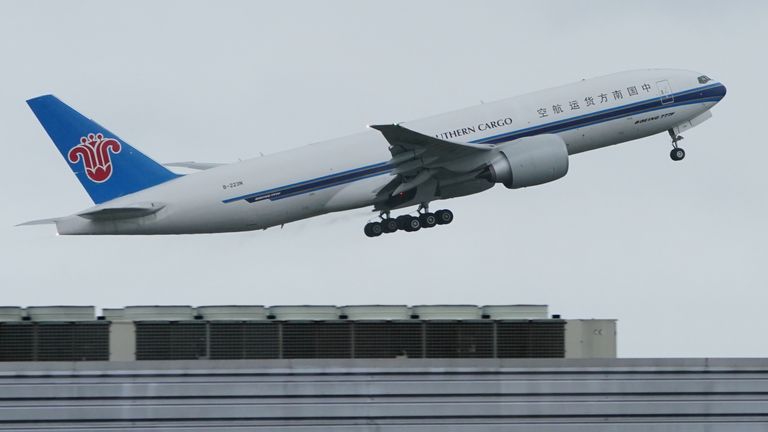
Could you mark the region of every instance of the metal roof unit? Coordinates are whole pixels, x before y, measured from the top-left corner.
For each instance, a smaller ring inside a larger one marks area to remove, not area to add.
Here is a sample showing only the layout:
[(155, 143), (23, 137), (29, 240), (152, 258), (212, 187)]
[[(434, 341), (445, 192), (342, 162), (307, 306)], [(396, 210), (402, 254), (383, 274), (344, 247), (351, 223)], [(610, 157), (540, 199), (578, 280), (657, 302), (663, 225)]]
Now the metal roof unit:
[(27, 307), (27, 316), (33, 321), (64, 321), (68, 322), (75, 321), (90, 321), (95, 320), (95, 308), (92, 306), (47, 306), (43, 307)]
[(21, 321), (25, 315), (24, 310), (20, 307), (0, 307), (0, 322)]
[(105, 321), (126, 321), (125, 313), (123, 308), (104, 308), (102, 311), (102, 315)]
[(487, 315), (490, 319), (499, 320), (526, 319), (548, 319), (548, 305), (491, 305), (491, 306), (482, 306), (483, 315)]
[(411, 308), (405, 305), (353, 305), (341, 307), (341, 313), (351, 320), (405, 320), (410, 319), (411, 313)]
[(412, 314), (416, 315), (423, 320), (460, 320), (481, 319), (482, 315), (479, 307), (475, 305), (421, 305), (412, 307)]
[(195, 316), (194, 308), (187, 306), (126, 306), (123, 312), (124, 319), (135, 321), (181, 321), (194, 320)]
[(273, 306), (269, 308), (272, 315), (279, 320), (338, 320), (340, 314), (339, 309), (335, 306), (309, 305), (283, 305), (279, 306)]
[[(200, 318), (210, 321), (263, 321), (273, 318), (280, 320), (337, 320), (341, 317), (351, 320), (406, 320), (416, 317), (423, 320), (468, 320), (485, 318), (494, 320), (549, 319), (547, 305), (488, 305), (480, 307), (473, 305), (447, 305), (421, 305), (410, 307), (406, 305), (351, 305), (340, 307), (329, 305), (282, 305), (267, 307), (260, 305), (218, 305), (194, 307), (190, 306), (128, 306), (124, 308), (104, 308), (101, 319), (108, 321), (185, 321)], [(27, 319), (35, 321), (78, 321), (94, 319), (94, 306), (53, 306), (24, 308), (9, 306), (0, 306), (0, 321), (19, 321)]]
[(250, 306), (239, 306), (233, 305), (227, 306), (223, 305), (221, 306), (203, 306), (197, 308), (197, 312), (204, 320), (215, 321), (236, 321), (259, 320), (268, 320), (269, 310), (263, 306), (258, 305)]

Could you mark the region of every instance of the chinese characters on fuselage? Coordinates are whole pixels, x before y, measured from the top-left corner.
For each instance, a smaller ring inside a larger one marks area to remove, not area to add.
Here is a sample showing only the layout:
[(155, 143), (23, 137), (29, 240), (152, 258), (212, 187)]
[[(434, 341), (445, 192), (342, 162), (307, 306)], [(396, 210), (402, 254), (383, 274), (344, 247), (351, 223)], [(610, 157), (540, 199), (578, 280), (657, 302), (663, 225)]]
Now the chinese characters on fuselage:
[(539, 118), (544, 118), (565, 113), (565, 112), (576, 111), (592, 106), (597, 106), (607, 103), (611, 100), (615, 101), (627, 98), (640, 96), (650, 93), (652, 89), (651, 85), (646, 82), (639, 86), (631, 86), (624, 88), (611, 90), (609, 94), (604, 92), (596, 95), (590, 95), (586, 96), (581, 99), (567, 101), (566, 103), (562, 103), (552, 104), (551, 106), (541, 107), (536, 110)]

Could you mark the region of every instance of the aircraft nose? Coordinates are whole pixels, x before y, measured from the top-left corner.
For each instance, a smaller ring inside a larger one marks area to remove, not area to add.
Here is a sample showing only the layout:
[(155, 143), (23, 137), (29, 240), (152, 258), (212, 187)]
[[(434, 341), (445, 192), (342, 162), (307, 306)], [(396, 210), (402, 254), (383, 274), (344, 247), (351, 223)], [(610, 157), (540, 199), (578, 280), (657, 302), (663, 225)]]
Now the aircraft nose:
[(726, 86), (724, 84), (720, 83), (717, 89), (718, 91), (718, 96), (720, 100), (722, 100), (726, 94), (727, 92)]
[(717, 103), (722, 100), (725, 96), (727, 92), (726, 86), (721, 82), (714, 80), (706, 75), (699, 75), (697, 78), (698, 84), (704, 86), (702, 95), (706, 95), (708, 99)]

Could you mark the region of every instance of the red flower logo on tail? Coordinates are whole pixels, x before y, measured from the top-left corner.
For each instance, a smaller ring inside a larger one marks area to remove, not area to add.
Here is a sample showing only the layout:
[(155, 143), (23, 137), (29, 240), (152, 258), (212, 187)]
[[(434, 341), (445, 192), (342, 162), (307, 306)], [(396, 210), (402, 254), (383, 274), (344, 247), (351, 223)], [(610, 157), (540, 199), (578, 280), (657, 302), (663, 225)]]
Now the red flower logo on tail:
[(71, 163), (75, 164), (82, 160), (84, 165), (86, 174), (91, 181), (98, 183), (102, 183), (106, 181), (111, 177), (112, 171), (112, 167), (110, 151), (115, 154), (121, 152), (121, 145), (117, 140), (110, 138), (104, 138), (103, 134), (99, 133), (95, 134), (91, 133), (86, 136), (81, 138), (81, 143), (71, 149), (68, 153), (68, 158)]

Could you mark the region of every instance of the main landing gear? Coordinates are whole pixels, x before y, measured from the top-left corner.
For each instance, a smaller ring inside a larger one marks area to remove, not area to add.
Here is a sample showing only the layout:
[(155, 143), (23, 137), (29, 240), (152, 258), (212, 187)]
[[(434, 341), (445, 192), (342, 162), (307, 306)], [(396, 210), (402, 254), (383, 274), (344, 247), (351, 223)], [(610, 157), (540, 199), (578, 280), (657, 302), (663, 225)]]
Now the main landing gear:
[(402, 215), (395, 218), (391, 218), (387, 210), (380, 215), (381, 221), (371, 222), (365, 225), (364, 232), (368, 237), (376, 237), (385, 233), (392, 233), (398, 231), (414, 232), (424, 228), (431, 228), (437, 225), (445, 225), (453, 222), (453, 213), (449, 210), (445, 209), (430, 213), (426, 205), (419, 206), (418, 216), (406, 215)]
[(676, 134), (673, 129), (669, 129), (668, 132), (672, 139), (673, 148), (670, 153), (670, 156), (673, 161), (679, 161), (684, 159), (685, 155), (685, 150), (679, 147), (677, 143), (685, 138)]

